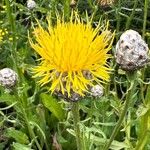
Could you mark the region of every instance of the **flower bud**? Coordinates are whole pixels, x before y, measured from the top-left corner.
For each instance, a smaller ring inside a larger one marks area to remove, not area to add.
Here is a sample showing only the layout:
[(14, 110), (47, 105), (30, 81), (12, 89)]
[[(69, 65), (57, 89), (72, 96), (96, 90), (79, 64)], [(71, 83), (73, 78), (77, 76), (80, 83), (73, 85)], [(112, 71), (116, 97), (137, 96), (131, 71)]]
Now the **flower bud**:
[(31, 10), (32, 9), (36, 7), (36, 4), (34, 0), (28, 0), (27, 3), (27, 8)]
[(148, 61), (149, 60), (148, 55), (148, 47), (144, 40), (142, 39), (141, 35), (137, 32), (133, 30), (128, 30), (122, 34), (118, 42), (117, 42), (115, 54), (116, 62), (120, 65), (123, 70), (129, 71), (133, 71), (138, 69), (144, 66)]
[(95, 97), (101, 97), (103, 94), (103, 90), (102, 86), (98, 85), (96, 85), (92, 87), (91, 90), (91, 95)]
[(76, 6), (77, 3), (76, 0), (71, 0), (70, 5), (71, 8), (77, 7)]
[(9, 68), (3, 68), (5, 69), (1, 69), (0, 72), (0, 85), (8, 89), (14, 87), (16, 85), (18, 78), (17, 74), (16, 73), (16, 72)]
[(115, 1), (116, 0), (97, 0), (97, 3), (101, 6), (108, 6), (112, 5)]
[(71, 94), (71, 95), (69, 98), (66, 92), (64, 93), (66, 94), (62, 94), (61, 91), (55, 90), (54, 95), (58, 97), (58, 98), (62, 98), (66, 101), (70, 102), (73, 101), (71, 102), (76, 102), (80, 100), (81, 98), (81, 96), (79, 94), (72, 91)]

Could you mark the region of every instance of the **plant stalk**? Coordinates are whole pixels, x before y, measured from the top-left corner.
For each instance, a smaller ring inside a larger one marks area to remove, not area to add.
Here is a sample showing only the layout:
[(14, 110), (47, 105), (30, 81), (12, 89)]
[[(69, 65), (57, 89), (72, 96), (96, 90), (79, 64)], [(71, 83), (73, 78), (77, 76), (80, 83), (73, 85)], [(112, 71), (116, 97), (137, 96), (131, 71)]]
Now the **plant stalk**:
[(148, 7), (148, 2), (150, 1), (146, 0), (145, 0), (144, 9), (144, 17), (143, 26), (143, 30), (142, 34), (143, 40), (145, 37), (146, 27), (147, 21)]
[(13, 58), (12, 58), (15, 66), (16, 72), (17, 70), (17, 62), (16, 61), (17, 57), (16, 46), (17, 48), (16, 39), (16, 30), (15, 26), (14, 17), (12, 11), (12, 9), (10, 5), (10, 1), (9, 0), (5, 0), (6, 5), (7, 9), (7, 13), (9, 21), (10, 27), (11, 25), (11, 30), (13, 39), (12, 50), (12, 54)]
[[(149, 1), (147, 0), (145, 0), (144, 9), (144, 14), (143, 27), (142, 35), (143, 39), (145, 39), (145, 35), (147, 22), (147, 18), (148, 8)], [(141, 98), (144, 104), (144, 96), (143, 92), (144, 94), (143, 88), (144, 90), (144, 86), (142, 82), (140, 86), (142, 87), (140, 87), (141, 89)], [(142, 71), (142, 80), (144, 80), (145, 68), (143, 68)]]
[(132, 19), (133, 20), (135, 12), (135, 8), (136, 9), (138, 4), (138, 0), (135, 0), (134, 3), (133, 9), (131, 14), (128, 18), (126, 24), (126, 30), (129, 29)]
[(30, 125), (26, 112), (24, 109), (25, 108), (22, 108), (22, 112), (24, 116), (25, 121), (28, 129), (29, 134), (31, 139), (34, 139), (36, 145), (38, 149), (38, 150), (42, 150), (42, 149), (37, 139), (36, 138), (35, 134), (33, 130)]
[(136, 72), (132, 72), (134, 73), (128, 73), (127, 72), (129, 81), (130, 85), (130, 88), (129, 86), (128, 92), (126, 96), (126, 100), (125, 103), (124, 108), (120, 116), (117, 124), (114, 129), (108, 142), (106, 140), (106, 143), (103, 150), (109, 150), (109, 148), (111, 144), (115, 138), (120, 129), (121, 126), (124, 118), (130, 105), (130, 101), (131, 102), (135, 87), (135, 85), (136, 85), (134, 81), (135, 81), (135, 78)]
[(141, 133), (139, 137), (139, 140), (135, 148), (135, 150), (140, 150), (138, 149), (143, 150), (149, 138), (150, 133), (149, 132), (149, 124), (150, 116), (149, 118), (150, 114), (150, 111), (148, 111), (143, 117), (142, 115), (141, 122), (141, 126), (142, 124), (141, 130), (142, 128)]
[(149, 100), (150, 94), (150, 86), (149, 84), (146, 92), (146, 95), (144, 100), (146, 108), (147, 106), (148, 108), (148, 109), (146, 113), (142, 116), (141, 115), (140, 122), (140, 132), (138, 136), (138, 140), (137, 144), (135, 148), (135, 150), (144, 149), (145, 145), (146, 145), (148, 140), (150, 136), (150, 131), (149, 133), (150, 129), (150, 98)]
[(38, 149), (38, 150), (42, 150), (42, 149), (37, 139), (36, 138), (35, 134), (32, 128), (31, 127), (29, 122), (27, 113), (25, 109), (26, 109), (26, 105), (24, 105), (25, 103), (24, 104), (24, 99), (20, 97), (17, 91), (18, 90), (15, 91), (16, 95), (15, 93), (16, 98), (18, 101), (20, 108), (22, 114), (26, 125), (27, 127), (28, 132), (31, 139), (34, 139), (35, 142)]
[[(116, 27), (116, 33), (119, 33), (120, 29), (120, 25), (121, 19), (119, 12), (121, 11), (121, 0), (118, 0), (118, 5), (116, 13), (116, 18), (117, 22)], [(116, 36), (116, 41), (118, 41), (119, 35)]]
[(74, 129), (76, 136), (77, 150), (82, 150), (82, 144), (81, 137), (82, 139), (81, 135), (80, 126), (79, 125), (80, 121), (79, 110), (79, 106), (78, 102), (73, 102), (72, 113), (73, 115)]
[(16, 32), (17, 34), (16, 30), (15, 21), (15, 17), (13, 13), (13, 8), (12, 10), (11, 2), (9, 0), (5, 0), (6, 5), (7, 9), (7, 14), (9, 22), (11, 29), (12, 36), (13, 40), (13, 42), (11, 46), (13, 48), (10, 48), (12, 61), (13, 61), (13, 65), (14, 69), (18, 75), (20, 79), (19, 80), (19, 84), (21, 87), (22, 82), (23, 78), (22, 80), (22, 75), (20, 69), (19, 70), (20, 63), (18, 66), (18, 60), (17, 47)]

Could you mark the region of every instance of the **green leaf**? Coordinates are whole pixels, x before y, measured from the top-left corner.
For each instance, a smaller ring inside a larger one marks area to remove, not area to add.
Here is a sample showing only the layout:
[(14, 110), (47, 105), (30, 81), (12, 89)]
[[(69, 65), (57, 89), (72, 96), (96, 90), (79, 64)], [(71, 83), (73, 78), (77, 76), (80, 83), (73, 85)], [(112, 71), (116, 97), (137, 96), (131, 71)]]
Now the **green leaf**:
[(4, 149), (6, 144), (8, 143), (6, 142), (1, 142), (0, 145), (0, 150), (3, 150)]
[(54, 116), (60, 120), (63, 120), (65, 117), (65, 112), (62, 108), (60, 104), (58, 103), (56, 99), (55, 99), (51, 96), (47, 94), (42, 93), (41, 95), (42, 101), (45, 107), (54, 114)]
[(13, 128), (8, 128), (6, 131), (5, 135), (10, 138), (12, 138), (16, 140), (18, 142), (22, 144), (28, 144), (29, 142), (28, 136), (24, 133), (22, 131), (16, 130)]
[[(84, 136), (88, 139), (89, 137), (90, 142), (93, 143), (98, 146), (104, 145), (106, 141), (106, 138), (101, 138), (97, 136), (96, 136), (93, 134), (88, 132), (87, 128), (88, 127), (84, 128)], [(117, 142), (119, 141), (114, 140), (111, 145), (110, 148), (112, 150), (120, 150), (124, 148), (129, 148), (129, 147), (126, 143), (122, 142)], [(67, 130), (71, 135), (76, 136), (74, 130), (70, 129), (67, 129)]]
[(41, 128), (36, 122), (32, 121), (28, 122), (33, 126), (37, 127), (37, 128), (40, 132), (44, 139), (45, 141), (46, 137), (45, 134)]
[(146, 108), (144, 105), (140, 105), (136, 112), (137, 117), (140, 117), (145, 115), (149, 110), (148, 105)]
[(34, 150), (29, 147), (29, 146), (18, 143), (13, 143), (13, 150)]
[[(119, 141), (114, 140), (111, 145), (110, 148), (110, 149), (115, 150), (120, 150), (125, 148), (129, 148), (129, 147), (126, 143), (122, 142), (117, 142)], [(94, 143), (97, 145), (104, 145), (106, 141), (104, 138), (101, 138), (96, 136), (92, 134), (90, 134), (90, 138), (93, 142)]]
[(0, 111), (9, 109), (18, 103), (16, 102), (14, 102), (14, 103), (6, 107), (2, 108), (0, 108)]
[(7, 103), (8, 102), (10, 104), (17, 101), (16, 100), (16, 99), (14, 95), (10, 95), (9, 93), (3, 93), (0, 97), (0, 102), (6, 102)]
[[(0, 97), (0, 103), (6, 103), (8, 106), (8, 109), (13, 106), (14, 109), (19, 112), (20, 111), (20, 107), (16, 104), (16, 105), (13, 104), (17, 103), (17, 100), (15, 96), (8, 93), (3, 93)], [(6, 110), (7, 108), (7, 107), (5, 108)]]

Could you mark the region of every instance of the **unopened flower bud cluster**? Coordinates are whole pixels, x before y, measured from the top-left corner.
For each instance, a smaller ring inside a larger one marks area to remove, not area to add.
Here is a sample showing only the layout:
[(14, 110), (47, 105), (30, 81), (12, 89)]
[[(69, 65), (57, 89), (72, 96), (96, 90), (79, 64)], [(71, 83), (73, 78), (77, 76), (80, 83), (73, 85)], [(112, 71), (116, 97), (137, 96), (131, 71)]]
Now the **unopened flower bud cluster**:
[(54, 95), (55, 95), (59, 98), (62, 98), (67, 101), (77, 102), (78, 101), (81, 99), (81, 96), (78, 94), (74, 92), (72, 92), (70, 97), (68, 97), (67, 93), (63, 94), (59, 91), (55, 90)]
[(116, 0), (97, 0), (98, 4), (101, 6), (108, 6), (112, 5), (115, 1)]
[(28, 0), (27, 3), (27, 8), (30, 9), (30, 10), (35, 8), (36, 6), (36, 2), (33, 0)]
[(17, 74), (16, 73), (16, 72), (11, 69), (7, 68), (3, 68), (5, 69), (1, 69), (0, 72), (0, 85), (3, 86), (3, 87), (8, 89), (14, 87), (16, 85), (18, 78)]
[(93, 86), (91, 89), (91, 95), (94, 97), (101, 97), (103, 94), (103, 90), (102, 86), (101, 86), (97, 84), (98, 85)]
[(148, 47), (144, 40), (142, 39), (141, 35), (137, 32), (133, 30), (128, 30), (122, 34), (118, 42), (117, 42), (115, 55), (116, 59), (116, 62), (120, 65), (122, 69), (129, 71), (136, 70), (144, 66), (148, 61)]
[(75, 7), (77, 3), (76, 0), (71, 0), (70, 5), (71, 8), (74, 8)]

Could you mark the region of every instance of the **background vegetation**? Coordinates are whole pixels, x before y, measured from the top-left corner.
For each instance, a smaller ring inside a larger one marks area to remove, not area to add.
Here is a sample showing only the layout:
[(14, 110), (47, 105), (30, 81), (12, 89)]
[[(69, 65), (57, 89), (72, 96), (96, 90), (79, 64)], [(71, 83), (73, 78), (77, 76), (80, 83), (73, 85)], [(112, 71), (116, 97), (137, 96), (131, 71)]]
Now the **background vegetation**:
[[(70, 5), (70, 0), (36, 0), (36, 7), (32, 9), (27, 9), (27, 0), (0, 0), (0, 27), (4, 34), (3, 40), (0, 43), (0, 69), (5, 68), (5, 67), (14, 69), (19, 74), (19, 82), (16, 89), (14, 89), (10, 92), (5, 91), (4, 87), (0, 87), (0, 149), (27, 150), (45, 150), (53, 149), (58, 150), (77, 150), (76, 145), (72, 114), (70, 110), (72, 109), (72, 104), (51, 95), (47, 92), (47, 87), (39, 87), (36, 80), (32, 78), (30, 68), (37, 64), (36, 60), (38, 57), (36, 53), (31, 49), (28, 38), (28, 33), (31, 35), (33, 29), (31, 25), (36, 24), (35, 18), (38, 18), (44, 26), (47, 14), (51, 13), (51, 19), (55, 25), (56, 19), (56, 11), (65, 15), (65, 21), (69, 20), (71, 10), (76, 8), (83, 19), (86, 18), (86, 11), (89, 16), (93, 15), (93, 26), (94, 28), (99, 20), (109, 20), (111, 31), (117, 30), (112, 51), (113, 56), (116, 43), (120, 36), (125, 30), (130, 29), (138, 31), (149, 45), (150, 43), (150, 2), (147, 0), (117, 0), (110, 5), (106, 5), (98, 4), (96, 0), (78, 0), (75, 5)], [(120, 69), (116, 64), (114, 58), (110, 62), (115, 71), (111, 75), (111, 82), (106, 85), (104, 95), (100, 98), (97, 99), (87, 98), (79, 102), (80, 124), (83, 142), (83, 146), (85, 150), (102, 150), (105, 143), (110, 137), (119, 117), (124, 105), (125, 98), (129, 88), (128, 79), (125, 72)], [(150, 150), (150, 141), (149, 137), (150, 125), (150, 88), (149, 84), (150, 72), (149, 65), (138, 72), (135, 80), (137, 81), (135, 90), (131, 97), (132, 99), (128, 112), (124, 118), (121, 128), (111, 145), (110, 148), (114, 150), (124, 149), (127, 150)]]

